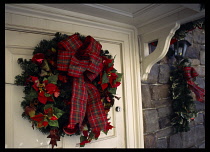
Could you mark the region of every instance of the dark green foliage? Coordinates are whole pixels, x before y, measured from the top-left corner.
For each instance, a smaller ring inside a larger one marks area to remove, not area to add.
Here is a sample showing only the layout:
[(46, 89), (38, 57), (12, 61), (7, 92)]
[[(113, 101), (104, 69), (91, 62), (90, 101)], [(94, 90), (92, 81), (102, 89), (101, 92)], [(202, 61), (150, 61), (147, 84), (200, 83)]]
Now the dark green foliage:
[(174, 38), (178, 39), (179, 40), (184, 38), (188, 32), (196, 28), (197, 27), (201, 29), (204, 29), (205, 31), (205, 18), (202, 18), (191, 22), (185, 23), (187, 24), (182, 24), (179, 29), (175, 32)]
[(57, 49), (57, 43), (67, 38), (68, 36), (69, 35), (59, 33), (58, 31), (55, 35), (55, 37), (51, 40), (44, 40), (40, 41), (40, 43), (36, 46), (34, 50), (33, 55), (39, 53), (47, 54), (47, 52), (49, 49), (50, 51), (52, 47), (53, 48)]
[(24, 60), (21, 58), (19, 58), (18, 61), (17, 61), (23, 71), (21, 74), (16, 76), (15, 79), (15, 83), (16, 85), (20, 85), (22, 86), (26, 85), (26, 81), (25, 81), (30, 75), (33, 76), (38, 76), (39, 71), (40, 71), (39, 67), (30, 60), (28, 60), (24, 59)]
[(191, 94), (191, 92), (188, 87), (186, 79), (184, 78), (184, 74), (183, 67), (188, 66), (190, 65), (186, 63), (189, 63), (187, 59), (183, 59), (182, 62), (178, 63), (173, 67), (172, 68), (170, 79), (170, 93), (172, 101), (172, 106), (174, 113), (172, 116), (171, 121), (171, 122), (175, 129), (175, 132), (185, 132), (190, 130), (189, 123), (191, 120), (197, 116), (197, 113), (195, 109), (195, 105), (193, 99), (190, 94)]

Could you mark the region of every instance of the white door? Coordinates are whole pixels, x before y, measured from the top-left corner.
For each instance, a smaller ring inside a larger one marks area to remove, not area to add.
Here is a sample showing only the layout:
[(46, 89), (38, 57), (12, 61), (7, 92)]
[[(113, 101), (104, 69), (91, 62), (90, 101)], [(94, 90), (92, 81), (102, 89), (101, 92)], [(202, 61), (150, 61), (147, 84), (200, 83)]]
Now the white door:
[[(5, 117), (6, 121), (5, 126), (5, 148), (43, 148), (52, 147), (49, 145), (50, 139), (46, 137), (49, 135), (44, 135), (36, 129), (33, 130), (28, 120), (24, 120), (21, 116), (23, 110), (20, 104), (22, 102), (24, 94), (23, 91), (23, 87), (14, 85), (14, 77), (21, 73), (21, 69), (17, 62), (17, 58), (30, 59), (32, 56), (33, 48), (43, 39), (49, 39), (53, 37), (46, 33), (46, 34), (41, 33), (37, 34), (22, 31), (22, 32), (6, 30), (6, 37), (5, 44), (6, 42), (5, 54), (6, 82), (5, 86), (6, 90), (6, 98)], [(115, 100), (115, 105), (111, 109), (108, 117), (111, 117), (111, 123), (115, 128), (109, 131), (107, 135), (101, 133), (101, 134), (98, 140), (92, 140), (91, 144), (86, 144), (84, 148), (122, 148), (126, 147), (125, 136), (124, 106), (123, 89), (123, 83), (117, 90), (117, 96), (121, 97), (120, 100)], [(111, 43), (111, 41), (99, 37), (99, 41), (102, 45), (102, 50), (109, 50), (110, 54), (114, 56), (116, 55), (114, 67), (119, 71), (117, 72), (122, 72), (122, 58), (121, 60), (122, 52), (122, 47), (120, 43)], [(70, 137), (66, 136), (60, 139), (62, 140), (57, 142), (58, 146), (54, 148), (79, 148), (78, 144), (80, 141), (80, 136), (72, 136)], [(116, 106), (120, 106), (121, 110), (120, 112), (116, 112), (115, 109)]]

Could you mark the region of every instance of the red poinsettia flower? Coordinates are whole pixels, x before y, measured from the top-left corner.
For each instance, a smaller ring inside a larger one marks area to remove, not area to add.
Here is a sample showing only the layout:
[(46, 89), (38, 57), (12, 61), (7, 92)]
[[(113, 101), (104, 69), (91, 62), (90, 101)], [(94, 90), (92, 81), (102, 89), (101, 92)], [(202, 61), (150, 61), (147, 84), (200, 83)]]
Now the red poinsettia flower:
[(88, 141), (90, 140), (85, 140), (81, 142), (80, 145), (80, 146), (84, 146), (86, 143), (90, 143), (91, 141), (92, 140)]
[(40, 114), (36, 115), (33, 117), (30, 118), (33, 120), (39, 122), (44, 120), (45, 116), (45, 114), (44, 116), (41, 112)]
[(116, 84), (112, 84), (113, 89), (114, 88), (116, 88), (122, 83), (118, 82), (114, 83)]
[(102, 90), (106, 89), (108, 87), (108, 83), (103, 83), (102, 85), (101, 83)]
[(114, 128), (111, 124), (110, 126), (111, 121), (110, 123), (109, 121), (106, 127), (106, 131), (107, 130)]
[(55, 95), (53, 96), (58, 97), (60, 94), (59, 90), (60, 91), (56, 85), (51, 83), (48, 83), (48, 80), (43, 81), (42, 85), (39, 81), (38, 77), (31, 76), (31, 78), (34, 83), (32, 87), (38, 92), (39, 90), (38, 97), (39, 102), (44, 103), (42, 104), (46, 104), (47, 101), (55, 101), (52, 98), (52, 96), (46, 96), (46, 92), (49, 95)]
[(45, 117), (47, 117), (41, 113), (37, 115), (36, 115), (33, 117), (31, 117), (32, 120), (37, 121), (37, 126), (38, 128), (45, 127), (48, 125), (48, 121), (45, 121)]
[(110, 66), (109, 64), (113, 62), (114, 59), (108, 59), (108, 58), (103, 56), (102, 58), (103, 60), (104, 70), (108, 73), (115, 68), (113, 66), (115, 65), (113, 64)]
[(38, 53), (34, 55), (32, 59), (32, 62), (36, 63), (36, 64), (40, 65), (44, 59), (44, 57), (45, 57), (43, 53)]
[(111, 83), (111, 87), (113, 87), (114, 83), (114, 79), (115, 81), (117, 77), (118, 77), (116, 73), (110, 73), (109, 80), (110, 85)]

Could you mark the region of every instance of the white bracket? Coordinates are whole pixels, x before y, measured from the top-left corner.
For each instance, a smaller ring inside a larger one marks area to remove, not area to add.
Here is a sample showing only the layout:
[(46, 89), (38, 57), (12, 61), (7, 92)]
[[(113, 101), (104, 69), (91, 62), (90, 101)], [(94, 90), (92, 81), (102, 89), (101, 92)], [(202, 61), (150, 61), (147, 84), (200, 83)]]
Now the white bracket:
[[(160, 60), (165, 56), (169, 48), (171, 39), (175, 33), (175, 32), (180, 26), (180, 24), (176, 23), (168, 26), (155, 31), (150, 32), (140, 35), (139, 36), (140, 43), (141, 67), (141, 77), (142, 81), (146, 81), (153, 65)], [(156, 39), (158, 42), (158, 44), (155, 50), (150, 54), (149, 53), (149, 48), (148, 44), (151, 42), (155, 41)]]

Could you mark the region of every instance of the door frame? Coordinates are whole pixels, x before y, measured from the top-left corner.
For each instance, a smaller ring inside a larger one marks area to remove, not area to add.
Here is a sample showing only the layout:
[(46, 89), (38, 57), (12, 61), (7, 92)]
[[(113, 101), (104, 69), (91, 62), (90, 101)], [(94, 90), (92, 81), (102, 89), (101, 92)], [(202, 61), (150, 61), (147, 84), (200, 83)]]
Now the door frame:
[[(123, 80), (125, 83), (123, 85), (124, 98), (125, 130), (125, 136), (126, 148), (144, 148), (143, 121), (142, 101), (141, 90), (140, 68), (140, 64), (139, 49), (137, 35), (137, 29), (133, 26), (126, 24), (116, 22), (91, 16), (73, 12), (52, 8), (46, 6), (35, 4), (5, 4), (5, 30), (9, 30), (22, 31), (32, 33), (40, 33), (49, 35), (53, 35), (55, 32), (59, 32), (69, 34), (74, 34), (67, 31), (70, 29), (76, 30), (77, 26), (84, 27), (85, 30), (79, 33), (83, 35), (89, 34), (95, 38), (100, 40), (100, 37), (97, 37), (98, 31), (105, 31), (111, 34), (109, 35), (103, 35), (103, 40), (106, 39), (110, 40), (111, 39), (115, 42), (120, 43), (122, 48)], [(95, 28), (96, 32), (88, 33), (87, 28)], [(120, 38), (115, 38), (114, 34), (115, 32), (122, 35)], [(13, 119), (11, 118), (13, 117), (7, 116), (5, 117)]]

